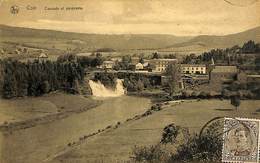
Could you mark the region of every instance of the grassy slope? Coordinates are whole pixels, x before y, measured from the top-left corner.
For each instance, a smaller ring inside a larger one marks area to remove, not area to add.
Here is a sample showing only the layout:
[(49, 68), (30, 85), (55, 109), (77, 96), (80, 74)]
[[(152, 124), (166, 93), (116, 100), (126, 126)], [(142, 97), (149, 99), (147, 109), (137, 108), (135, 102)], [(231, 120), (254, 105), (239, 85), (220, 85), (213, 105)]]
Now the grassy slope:
[(243, 32), (221, 36), (216, 36), (204, 35), (195, 37), (192, 39), (186, 42), (177, 44), (161, 49), (161, 51), (194, 51), (195, 53), (198, 51), (200, 52), (212, 49), (213, 48), (224, 48), (231, 47), (235, 45), (241, 45), (249, 40), (253, 40), (257, 42), (260, 42), (260, 27), (257, 27)]
[(91, 105), (95, 103), (95, 101), (89, 98), (84, 98), (80, 96), (58, 93), (56, 94), (51, 94), (39, 97), (30, 97), (18, 99), (4, 100), (6, 99), (0, 99), (0, 125), (6, 121), (9, 122), (17, 122), (27, 120), (34, 118), (41, 117), (51, 114), (54, 114), (60, 112), (66, 112), (78, 110)]
[(121, 49), (133, 49), (156, 48), (163, 47), (171, 45), (176, 43), (180, 43), (188, 40), (192, 37), (179, 37), (171, 35), (151, 35), (147, 34), (141, 35), (137, 35), (133, 34), (129, 35), (115, 35), (93, 34), (74, 33), (68, 32), (63, 32), (50, 30), (34, 29), (17, 27), (13, 27), (2, 25), (0, 25), (0, 34), (1, 38), (0, 42), (19, 43), (23, 43), (28, 46), (38, 46), (44, 48), (51, 48), (54, 44), (55, 48), (64, 49), (68, 47), (74, 48), (78, 46), (88, 49), (106, 48)]
[(150, 116), (135, 121), (131, 121), (121, 125), (118, 129), (108, 132), (103, 133), (95, 137), (89, 139), (77, 148), (71, 151), (66, 153), (52, 162), (59, 162), (59, 160), (63, 160), (63, 162), (75, 162), (97, 161), (114, 162), (117, 160), (128, 160), (131, 155), (131, 150), (134, 145), (142, 146), (143, 145), (155, 144), (160, 141), (162, 130), (167, 124), (174, 122), (175, 124), (187, 127), (192, 131), (198, 132), (201, 128), (201, 126), (214, 117), (218, 116), (237, 117), (260, 118), (260, 113), (256, 112), (260, 105), (260, 101), (242, 101), (239, 111), (234, 110), (233, 106), (231, 106), (229, 101), (211, 100), (204, 100), (197, 102), (187, 103), (167, 108)]

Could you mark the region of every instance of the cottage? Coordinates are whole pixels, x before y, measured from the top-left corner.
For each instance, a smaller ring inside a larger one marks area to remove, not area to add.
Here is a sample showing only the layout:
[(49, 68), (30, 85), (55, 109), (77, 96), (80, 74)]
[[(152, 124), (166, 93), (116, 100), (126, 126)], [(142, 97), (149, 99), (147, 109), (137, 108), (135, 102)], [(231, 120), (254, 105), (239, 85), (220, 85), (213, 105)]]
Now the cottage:
[(49, 58), (48, 57), (48, 55), (42, 52), (43, 53), (39, 53), (41, 54), (37, 57), (42, 60)]
[(135, 66), (135, 70), (143, 70), (144, 68), (143, 64), (141, 63), (137, 63)]
[(150, 60), (149, 62), (152, 66), (152, 68), (153, 66), (152, 71), (157, 72), (162, 72), (166, 71), (166, 68), (171, 64), (177, 64), (177, 59), (152, 59), (154, 60)]
[(206, 65), (194, 64), (181, 64), (181, 70), (183, 74), (206, 74)]

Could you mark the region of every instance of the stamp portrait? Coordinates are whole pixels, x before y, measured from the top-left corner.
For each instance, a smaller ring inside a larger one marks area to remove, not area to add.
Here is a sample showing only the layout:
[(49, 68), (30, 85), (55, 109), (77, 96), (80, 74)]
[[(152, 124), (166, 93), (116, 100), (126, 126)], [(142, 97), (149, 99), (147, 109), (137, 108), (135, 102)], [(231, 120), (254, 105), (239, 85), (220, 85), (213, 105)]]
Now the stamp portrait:
[(254, 119), (232, 118), (225, 118), (224, 123), (223, 147), (222, 154), (222, 161), (225, 162), (252, 162), (256, 163), (259, 162), (259, 120)]

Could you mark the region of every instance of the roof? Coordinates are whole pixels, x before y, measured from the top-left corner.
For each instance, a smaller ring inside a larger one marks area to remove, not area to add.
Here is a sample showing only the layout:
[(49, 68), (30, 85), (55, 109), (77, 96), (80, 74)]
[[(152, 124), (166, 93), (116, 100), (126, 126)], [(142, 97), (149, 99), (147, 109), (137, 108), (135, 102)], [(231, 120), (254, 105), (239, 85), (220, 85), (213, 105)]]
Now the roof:
[(253, 78), (260, 78), (260, 75), (247, 75), (248, 77)]
[(150, 61), (154, 61), (152, 60), (157, 61), (177, 61), (177, 59), (153, 59)]
[(237, 73), (238, 71), (237, 67), (235, 66), (215, 66), (215, 67), (212, 71), (212, 72), (217, 73)]
[(206, 67), (206, 65), (200, 64), (181, 64), (181, 67)]
[(175, 59), (153, 59), (148, 61), (151, 63), (164, 62), (176, 62), (179, 60)]
[(141, 63), (137, 63), (136, 66), (143, 66), (143, 64)]
[(40, 53), (39, 58), (48, 58), (48, 55), (44, 53)]
[(150, 64), (147, 62), (146, 62), (142, 64), (144, 65), (142, 66), (146, 67)]

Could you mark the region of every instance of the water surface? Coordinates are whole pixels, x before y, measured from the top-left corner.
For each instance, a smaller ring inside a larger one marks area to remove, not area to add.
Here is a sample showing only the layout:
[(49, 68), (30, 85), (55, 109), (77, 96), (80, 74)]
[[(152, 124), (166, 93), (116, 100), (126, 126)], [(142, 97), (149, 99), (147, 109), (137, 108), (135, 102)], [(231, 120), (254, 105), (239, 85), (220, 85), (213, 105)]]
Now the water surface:
[(122, 122), (129, 118), (142, 113), (150, 107), (150, 100), (146, 98), (135, 97), (125, 96), (110, 98), (103, 98), (104, 102), (102, 105), (79, 114), (74, 114), (67, 118), (30, 128), (16, 131), (11, 134), (5, 135), (0, 132), (0, 159), (1, 163), (32, 163), (43, 162), (47, 159), (50, 158), (61, 151), (64, 150), (69, 142), (77, 141), (81, 137), (95, 132), (99, 129), (103, 129), (109, 125), (114, 125), (118, 122)]

